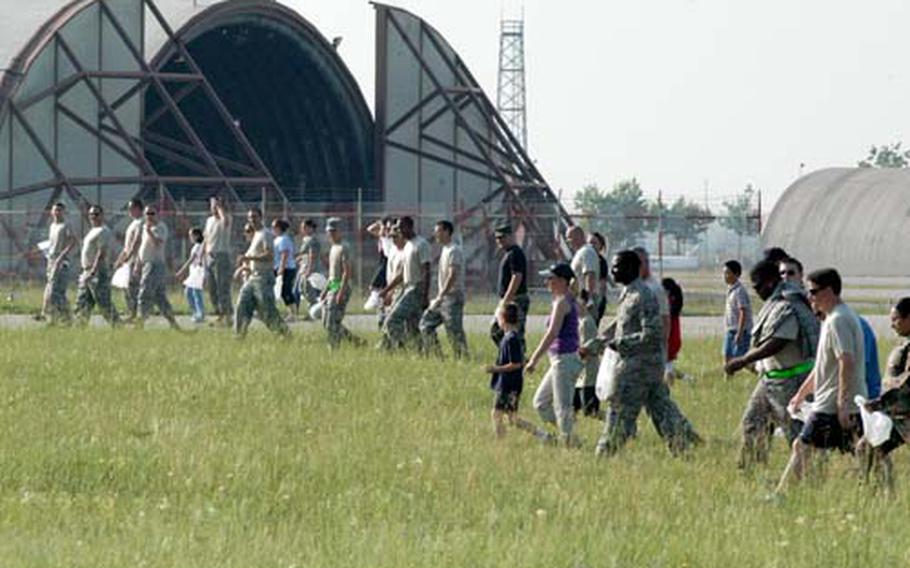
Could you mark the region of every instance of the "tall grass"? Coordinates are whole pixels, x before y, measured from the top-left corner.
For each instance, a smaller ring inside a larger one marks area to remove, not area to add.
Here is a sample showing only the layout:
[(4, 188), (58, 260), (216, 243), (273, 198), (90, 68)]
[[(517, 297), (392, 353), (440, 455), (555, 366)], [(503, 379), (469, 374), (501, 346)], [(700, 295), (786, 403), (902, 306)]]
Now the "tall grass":
[[(753, 380), (742, 376), (726, 383), (718, 371), (717, 345), (710, 341), (687, 343), (681, 366), (697, 380), (676, 387), (673, 394), (708, 442), (685, 459), (672, 459), (643, 416), (639, 436), (612, 460), (595, 460), (592, 449), (601, 425), (585, 418), (579, 427), (586, 447), (575, 451), (544, 447), (515, 430), (495, 441), (489, 421), (491, 395), (480, 367), (494, 356), (487, 339), (472, 336), (473, 361), (440, 363), (406, 355), (387, 356), (368, 349), (344, 349), (330, 356), (318, 331), (299, 334), (286, 343), (255, 329), (244, 343), (208, 330), (188, 337), (167, 331), (0, 330), (0, 566), (277, 566), (736, 566), (857, 565), (906, 565), (910, 557), (900, 532), (910, 519), (910, 506), (899, 477), (897, 498), (886, 498), (856, 484), (847, 459), (832, 455), (825, 479), (798, 488), (781, 504), (762, 500), (783, 466), (785, 449), (778, 439), (770, 468), (747, 475), (736, 472), (737, 424)], [(530, 401), (540, 374), (528, 378), (521, 414), (534, 419)], [(899, 452), (897, 472), (907, 472), (906, 452)]]

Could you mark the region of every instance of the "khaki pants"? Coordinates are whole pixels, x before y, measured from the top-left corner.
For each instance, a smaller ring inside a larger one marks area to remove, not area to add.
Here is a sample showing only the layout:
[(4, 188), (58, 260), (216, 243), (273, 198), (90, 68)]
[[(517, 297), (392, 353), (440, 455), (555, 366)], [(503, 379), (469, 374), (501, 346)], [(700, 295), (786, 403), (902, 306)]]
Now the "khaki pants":
[(550, 366), (535, 394), (533, 401), (533, 405), (543, 421), (557, 425), (561, 437), (564, 442), (572, 441), (574, 425), (574, 411), (573, 402), (576, 379), (583, 366), (582, 362), (577, 353), (566, 354), (549, 354)]

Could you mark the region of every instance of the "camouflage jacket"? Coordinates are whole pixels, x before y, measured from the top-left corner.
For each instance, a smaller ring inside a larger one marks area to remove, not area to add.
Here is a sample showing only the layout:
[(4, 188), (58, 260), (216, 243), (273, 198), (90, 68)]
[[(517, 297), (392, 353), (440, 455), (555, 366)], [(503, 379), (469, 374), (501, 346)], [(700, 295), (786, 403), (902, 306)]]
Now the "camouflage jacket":
[(807, 360), (815, 358), (820, 332), (820, 326), (817, 318), (813, 312), (803, 290), (794, 284), (782, 281), (775, 289), (771, 296), (764, 303), (755, 321), (752, 331), (752, 347), (758, 347), (768, 341), (789, 317), (795, 317), (798, 323), (800, 331), (799, 335), (800, 347), (803, 358)]
[(617, 379), (634, 377), (647, 370), (658, 372), (663, 369), (663, 340), (662, 325), (657, 298), (654, 294), (641, 280), (637, 279), (625, 287), (620, 296), (615, 319), (608, 323), (604, 320), (601, 325), (598, 338), (585, 343), (585, 347), (599, 352), (607, 343), (620, 354), (620, 359), (616, 369)]

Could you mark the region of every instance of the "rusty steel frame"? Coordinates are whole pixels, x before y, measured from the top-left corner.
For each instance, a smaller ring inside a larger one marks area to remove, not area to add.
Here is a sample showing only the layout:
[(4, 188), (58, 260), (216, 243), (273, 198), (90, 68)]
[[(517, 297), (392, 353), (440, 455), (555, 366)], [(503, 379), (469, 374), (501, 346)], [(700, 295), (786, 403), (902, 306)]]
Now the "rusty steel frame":
[[(145, 27), (149, 12), (166, 35), (168, 44), (179, 52), (190, 72), (160, 72), (152, 69), (137, 44), (107, 4), (109, 0), (94, 0), (96, 4), (139, 67), (139, 71), (87, 70), (59, 31), (68, 23), (67, 19), (47, 31), (49, 40), (70, 63), (75, 72), (55, 81), (54, 85), (20, 102), (14, 102), (11, 92), (5, 103), (11, 115), (11, 122), (20, 124), (53, 175), (53, 179), (0, 191), (0, 200), (17, 197), (53, 188), (55, 200), (62, 190), (84, 209), (89, 203), (76, 188), (81, 186), (138, 185), (141, 193), (149, 186), (168, 193), (167, 185), (207, 186), (217, 191), (225, 190), (233, 200), (243, 203), (234, 187), (260, 186), (277, 194), (279, 199), (286, 201), (286, 197), (263, 161), (222, 102), (186, 48), (182, 39), (175, 34), (153, 0), (139, 0), (142, 8), (141, 25)], [(75, 178), (67, 175), (51, 151), (40, 139), (24, 114), (25, 110), (49, 98), (55, 98), (54, 112), (69, 120), (94, 137), (100, 146), (108, 147), (137, 168), (137, 176), (99, 176)], [(249, 163), (242, 163), (216, 155), (208, 149), (179, 106), (180, 100), (201, 89)], [(154, 89), (165, 105), (151, 117), (143, 117), (140, 136), (130, 135), (115, 112), (134, 97), (142, 97), (149, 88)], [(99, 108), (97, 127), (59, 102), (60, 97), (81, 83), (85, 84)], [(190, 144), (155, 135), (156, 141), (144, 141), (147, 125), (169, 114), (174, 117)], [(175, 160), (200, 176), (161, 176), (146, 157), (146, 151)], [(112, 102), (106, 98), (94, 79), (138, 81)], [(172, 96), (164, 83), (185, 83), (184, 87)]]
[[(419, 17), (418, 44), (408, 35), (395, 13), (404, 10), (378, 3), (373, 3), (377, 13), (377, 100), (376, 109), (377, 179), (384, 183), (384, 158), (387, 148), (393, 148), (493, 182), (497, 187), (486, 197), (456, 215), (456, 223), (463, 224), (473, 215), (482, 212), (484, 220), (474, 232), (491, 233), (489, 225), (490, 209), (499, 210), (493, 217), (504, 217), (525, 228), (535, 246), (545, 260), (562, 260), (564, 256), (555, 234), (572, 224), (572, 219), (478, 83), (457, 54), (449, 54), (434, 30)], [(395, 30), (430, 85), (430, 91), (386, 127), (386, 104), (380, 99), (385, 93), (387, 68), (386, 51), (388, 30)], [(469, 147), (458, 147), (427, 133), (427, 129), (441, 118), (448, 115), (454, 118), (456, 128), (464, 132), (471, 143)], [(391, 139), (392, 134), (419, 115), (432, 102), (441, 100), (443, 106), (418, 123), (418, 140), (429, 144), (406, 145)], [(427, 49), (432, 49), (432, 61), (441, 61), (455, 79), (456, 87), (446, 87), (434, 71)], [(542, 208), (554, 217), (556, 228), (544, 228), (537, 222)], [(486, 131), (478, 131), (465, 113), (472, 109), (485, 123)], [(470, 161), (470, 165), (459, 163), (451, 158), (452, 154)], [(449, 158), (432, 151), (432, 146), (447, 151)]]

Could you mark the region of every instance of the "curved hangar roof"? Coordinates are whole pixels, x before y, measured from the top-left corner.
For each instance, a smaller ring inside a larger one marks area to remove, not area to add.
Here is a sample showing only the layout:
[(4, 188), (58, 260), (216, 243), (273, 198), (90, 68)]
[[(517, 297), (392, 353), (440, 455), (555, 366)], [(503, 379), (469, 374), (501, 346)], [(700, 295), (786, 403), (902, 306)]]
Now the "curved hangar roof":
[(763, 246), (780, 246), (804, 262), (808, 269), (830, 266), (849, 276), (891, 276), (906, 275), (910, 262), (910, 249), (907, 245), (906, 229), (910, 220), (910, 169), (830, 168), (813, 172), (799, 179), (790, 186), (776, 204), (762, 234)]
[[(175, 32), (187, 42), (187, 48), (290, 200), (345, 201), (356, 198), (356, 188), (365, 188), (365, 199), (378, 199), (373, 190), (372, 116), (353, 77), (330, 43), (298, 13), (272, 0), (231, 0), (215, 3), (190, 0), (156, 0), (156, 4)], [(97, 9), (97, 0), (30, 0), (17, 7), (15, 16), (0, 19), (0, 122), (6, 114), (6, 100), (21, 97), (31, 84), (29, 74), (54, 75), (42, 64), (55, 32), (65, 30), (75, 45), (83, 31), (88, 45), (93, 41), (88, 10)], [(209, 148), (228, 157), (236, 150), (214, 125), (213, 109), (203, 103), (201, 94), (188, 95), (179, 105)], [(150, 14), (145, 17), (145, 56), (159, 72), (180, 64), (176, 51)], [(147, 154), (160, 175), (182, 175), (181, 165)], [(177, 125), (166, 115), (141, 131), (166, 134)], [(41, 172), (17, 174), (16, 187), (37, 183), (49, 173), (38, 166)], [(144, 118), (152, 117), (162, 103), (150, 89), (145, 101)], [(107, 0), (112, 10), (122, 10), (117, 1)], [(127, 28), (139, 30), (132, 21)], [(54, 151), (57, 161), (66, 161)]]

